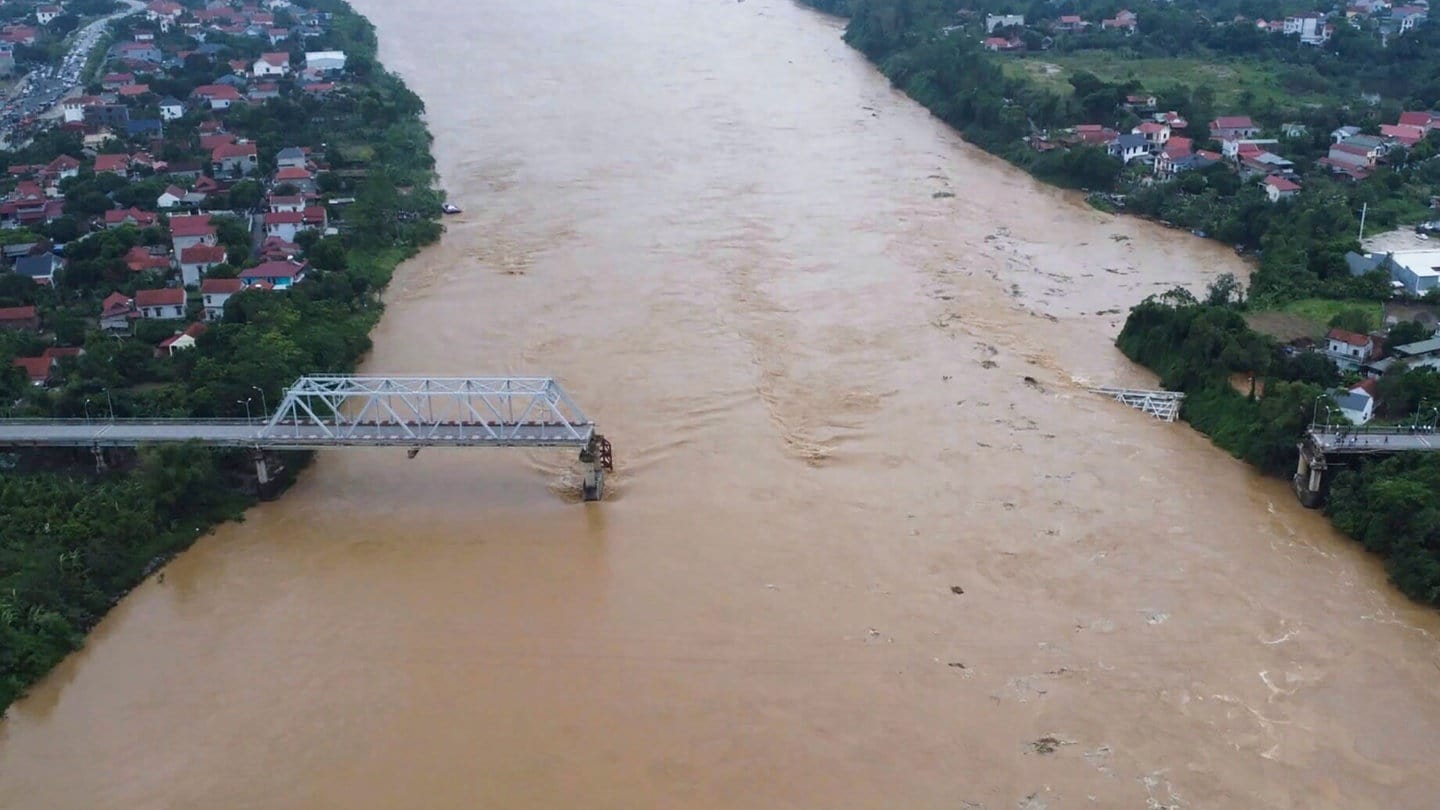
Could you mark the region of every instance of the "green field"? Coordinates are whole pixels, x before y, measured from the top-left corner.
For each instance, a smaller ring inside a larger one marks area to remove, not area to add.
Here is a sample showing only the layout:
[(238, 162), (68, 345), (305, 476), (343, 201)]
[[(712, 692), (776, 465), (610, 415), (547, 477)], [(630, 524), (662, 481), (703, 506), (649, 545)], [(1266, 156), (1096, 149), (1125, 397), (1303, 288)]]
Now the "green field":
[(1358, 309), (1364, 311), (1369, 316), (1372, 328), (1379, 328), (1383, 323), (1383, 304), (1375, 301), (1349, 301), (1325, 299), (1303, 299), (1281, 306), (1281, 311), (1299, 316), (1326, 327), (1332, 318), (1342, 311)]
[(1319, 93), (1293, 93), (1285, 88), (1278, 66), (1234, 60), (1187, 58), (1128, 58), (1123, 54), (1110, 51), (1088, 51), (1068, 54), (1042, 53), (1004, 59), (1004, 68), (1008, 75), (1027, 77), (1041, 85), (1062, 92), (1070, 92), (1069, 76), (1078, 71), (1088, 71), (1104, 81), (1115, 82), (1137, 80), (1149, 93), (1177, 84), (1193, 87), (1208, 86), (1214, 90), (1217, 107), (1227, 114), (1246, 114), (1238, 108), (1243, 94), (1248, 91), (1258, 104), (1270, 101), (1283, 105), (1302, 103), (1334, 103), (1335, 99)]

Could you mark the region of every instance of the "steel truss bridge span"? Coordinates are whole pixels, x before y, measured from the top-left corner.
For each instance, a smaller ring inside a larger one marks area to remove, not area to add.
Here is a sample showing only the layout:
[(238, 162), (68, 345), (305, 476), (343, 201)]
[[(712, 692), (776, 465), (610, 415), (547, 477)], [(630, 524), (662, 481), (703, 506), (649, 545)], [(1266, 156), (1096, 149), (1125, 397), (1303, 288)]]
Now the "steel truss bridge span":
[(263, 451), (319, 449), (329, 447), (407, 447), (412, 456), (424, 447), (575, 447), (589, 468), (585, 477), (585, 498), (598, 501), (603, 491), (603, 472), (612, 468), (610, 445), (554, 378), (545, 377), (404, 377), (316, 375), (302, 377), (286, 390), (280, 404), (259, 419), (129, 420), (0, 420), (0, 446), (73, 446), (99, 448), (196, 441), (214, 446), (250, 448), (262, 456), (256, 467), (262, 482), (266, 479)]

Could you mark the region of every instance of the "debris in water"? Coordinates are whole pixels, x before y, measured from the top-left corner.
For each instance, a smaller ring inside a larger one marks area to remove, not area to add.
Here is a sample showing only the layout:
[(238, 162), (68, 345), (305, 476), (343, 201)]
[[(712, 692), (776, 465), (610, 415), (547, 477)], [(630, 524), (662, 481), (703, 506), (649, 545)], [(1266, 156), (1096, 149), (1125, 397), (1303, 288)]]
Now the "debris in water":
[(961, 662), (949, 662), (948, 665), (949, 667), (961, 669), (966, 669), (966, 665)]
[(1032, 751), (1039, 754), (1049, 754), (1053, 753), (1062, 745), (1070, 743), (1063, 741), (1052, 735), (1039, 737), (1028, 745)]
[(956, 586), (951, 586), (950, 590), (953, 594), (958, 595), (963, 595), (965, 592), (962, 586), (954, 585)]

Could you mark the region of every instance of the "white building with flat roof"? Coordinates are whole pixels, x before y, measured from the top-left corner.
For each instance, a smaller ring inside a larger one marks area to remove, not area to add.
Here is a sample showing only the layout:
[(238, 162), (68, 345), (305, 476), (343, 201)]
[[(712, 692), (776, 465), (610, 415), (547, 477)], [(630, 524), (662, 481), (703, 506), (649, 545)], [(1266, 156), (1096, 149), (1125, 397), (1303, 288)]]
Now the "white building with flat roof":
[(1389, 255), (1392, 279), (1403, 284), (1411, 294), (1422, 295), (1440, 287), (1440, 250), (1415, 250), (1413, 251), (1397, 251)]
[(343, 71), (346, 66), (346, 54), (342, 51), (319, 51), (305, 53), (305, 64), (306, 68), (323, 72), (330, 72)]

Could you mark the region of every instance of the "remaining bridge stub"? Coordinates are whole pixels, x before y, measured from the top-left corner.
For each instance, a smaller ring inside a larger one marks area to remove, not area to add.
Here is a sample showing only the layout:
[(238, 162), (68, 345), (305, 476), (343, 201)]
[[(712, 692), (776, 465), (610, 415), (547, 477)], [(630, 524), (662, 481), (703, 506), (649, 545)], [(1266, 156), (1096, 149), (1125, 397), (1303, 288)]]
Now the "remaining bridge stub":
[(0, 446), (74, 446), (95, 448), (192, 441), (218, 446), (250, 448), (259, 451), (365, 446), (400, 446), (414, 453), (425, 447), (569, 447), (581, 450), (581, 458), (589, 464), (585, 488), (586, 500), (599, 500), (603, 493), (603, 472), (612, 468), (611, 447), (553, 377), (456, 377), (317, 375), (298, 378), (271, 413), (258, 419), (133, 420), (0, 420)]

